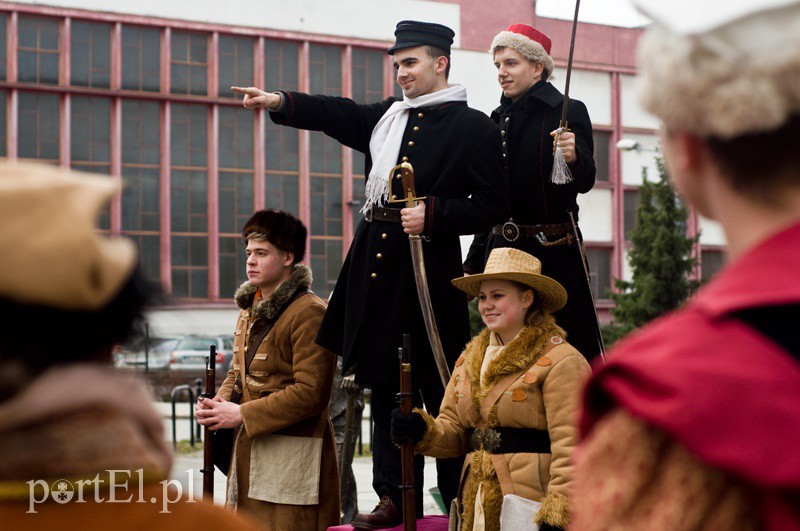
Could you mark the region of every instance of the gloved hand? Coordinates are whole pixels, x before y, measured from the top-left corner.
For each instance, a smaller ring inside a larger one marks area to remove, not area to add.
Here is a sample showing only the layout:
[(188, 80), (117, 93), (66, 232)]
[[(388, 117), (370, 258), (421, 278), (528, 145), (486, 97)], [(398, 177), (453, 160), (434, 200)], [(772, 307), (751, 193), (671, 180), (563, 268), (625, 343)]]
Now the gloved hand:
[(539, 527), (539, 531), (565, 531), (561, 528), (547, 523), (541, 523)]
[(404, 416), (399, 408), (393, 410), (391, 414), (391, 436), (392, 440), (395, 444), (400, 445), (410, 440), (416, 443), (422, 439), (425, 433), (427, 428), (424, 420), (420, 414), (415, 412), (408, 416)]

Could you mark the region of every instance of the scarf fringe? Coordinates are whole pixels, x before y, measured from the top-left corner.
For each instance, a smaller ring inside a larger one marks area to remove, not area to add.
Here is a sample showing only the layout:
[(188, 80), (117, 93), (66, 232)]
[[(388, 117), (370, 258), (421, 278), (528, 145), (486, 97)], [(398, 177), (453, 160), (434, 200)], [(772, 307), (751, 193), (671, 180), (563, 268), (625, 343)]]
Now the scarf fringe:
[(467, 102), (466, 88), (462, 85), (452, 84), (448, 88), (414, 98), (405, 98), (392, 104), (378, 122), (373, 130), (369, 145), (372, 166), (366, 185), (366, 201), (360, 212), (365, 215), (374, 206), (380, 206), (388, 200), (388, 192), (389, 172), (396, 164), (400, 152), (402, 140), (408, 121), (409, 110), (415, 108), (439, 105), (450, 102)]

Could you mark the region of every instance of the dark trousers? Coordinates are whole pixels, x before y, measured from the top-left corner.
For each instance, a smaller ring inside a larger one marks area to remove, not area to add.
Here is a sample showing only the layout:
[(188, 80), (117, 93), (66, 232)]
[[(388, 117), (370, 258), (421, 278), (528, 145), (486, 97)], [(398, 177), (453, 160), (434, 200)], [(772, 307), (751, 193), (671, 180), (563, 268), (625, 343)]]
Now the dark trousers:
[[(386, 386), (372, 386), (371, 409), (374, 425), (372, 437), (373, 463), (373, 487), (379, 497), (389, 495), (399, 510), (402, 506), (402, 495), (399, 487), (402, 482), (401, 453), (391, 440), (390, 431), (391, 411), (399, 406), (396, 401), (397, 388)], [(464, 456), (456, 458), (446, 459), (437, 459), (437, 484), (446, 507), (457, 495)], [(433, 379), (415, 391), (414, 397), (414, 406), (420, 408), (424, 404), (427, 411), (434, 416), (438, 415), (444, 391), (438, 379)], [(415, 469), (414, 473), (417, 514), (422, 517), (423, 474), (424, 460), (420, 455), (414, 457)]]

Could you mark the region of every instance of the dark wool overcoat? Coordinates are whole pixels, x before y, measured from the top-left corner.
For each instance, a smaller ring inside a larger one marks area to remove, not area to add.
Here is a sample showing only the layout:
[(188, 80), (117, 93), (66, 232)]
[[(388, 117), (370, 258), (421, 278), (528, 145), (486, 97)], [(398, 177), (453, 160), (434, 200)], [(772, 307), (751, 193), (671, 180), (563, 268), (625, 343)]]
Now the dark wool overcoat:
[[(581, 101), (570, 98), (567, 117), (569, 128), (575, 135), (577, 160), (570, 168), (574, 180), (568, 184), (558, 185), (550, 182), (553, 163), (553, 138), (549, 134), (559, 127), (564, 96), (549, 82), (539, 81), (521, 98), (513, 103), (507, 98), (501, 96), (501, 105), (492, 112), (492, 119), (500, 126), (506, 165), (511, 185), (511, 216), (515, 223), (525, 225), (561, 224), (570, 222), (568, 210), (572, 211), (578, 222), (577, 194), (589, 192), (595, 182), (594, 145), (590, 118), (585, 105)], [(465, 273), (482, 273), (487, 254), (494, 247), (512, 246), (536, 256), (542, 263), (542, 273), (559, 281), (569, 294), (566, 307), (554, 314), (559, 325), (567, 332), (570, 343), (589, 359), (599, 354), (595, 331), (595, 313), (577, 245), (543, 246), (534, 238), (521, 237), (513, 242), (508, 242), (502, 237), (485, 232), (476, 236), (464, 265)], [(558, 240), (558, 236), (547, 238), (551, 241)]]
[[(463, 275), (459, 235), (480, 232), (509, 217), (508, 202), (499, 129), (488, 117), (462, 103), (453, 102), (437, 106), (411, 110), (397, 162), (409, 161), (415, 169), (416, 194), (427, 197), (423, 248), (428, 282), (435, 315), (444, 349), (451, 367), (470, 337), (465, 294), (451, 285), (450, 280)], [(360, 220), (351, 245), (340, 273), (317, 339), (319, 344), (343, 357), (344, 372), (355, 366), (358, 383), (398, 385), (398, 349), (402, 344), (402, 333), (410, 333), (414, 350), (413, 377), (416, 383), (438, 376), (427, 337), (416, 291), (408, 237), (399, 223)], [(396, 99), (390, 98), (378, 103), (362, 105), (345, 98), (309, 95), (289, 92), (286, 113), (270, 115), (276, 123), (304, 129), (317, 130), (366, 155), (365, 176), (371, 171), (369, 141), (375, 125)], [(402, 196), (399, 180), (394, 180), (392, 193)]]

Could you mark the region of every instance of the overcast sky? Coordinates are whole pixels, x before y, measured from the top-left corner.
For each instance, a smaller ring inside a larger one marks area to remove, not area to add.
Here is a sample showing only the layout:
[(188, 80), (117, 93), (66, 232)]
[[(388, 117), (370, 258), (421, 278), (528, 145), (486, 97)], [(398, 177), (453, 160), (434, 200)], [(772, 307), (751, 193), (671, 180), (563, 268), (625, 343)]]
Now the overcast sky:
[[(638, 13), (629, 0), (582, 0), (579, 11), (579, 21), (625, 27), (637, 27), (647, 24), (649, 19)], [(573, 20), (575, 5), (575, 0), (536, 0), (536, 11), (538, 15), (552, 18)]]

